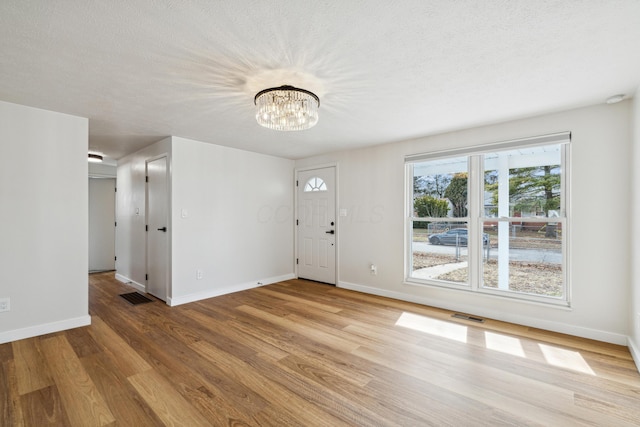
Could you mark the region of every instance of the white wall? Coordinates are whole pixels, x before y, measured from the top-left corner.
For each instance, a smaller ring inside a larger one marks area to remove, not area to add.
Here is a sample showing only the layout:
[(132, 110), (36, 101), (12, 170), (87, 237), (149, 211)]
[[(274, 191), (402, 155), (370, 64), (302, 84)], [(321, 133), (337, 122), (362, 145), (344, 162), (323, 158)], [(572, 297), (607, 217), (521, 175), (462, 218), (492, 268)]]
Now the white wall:
[(115, 164), (97, 163), (88, 163), (89, 171), (89, 177), (96, 178), (116, 178), (117, 172), (117, 167)]
[[(293, 277), (293, 161), (289, 160), (181, 138), (173, 137), (172, 188), (172, 250), (173, 258), (172, 279), (173, 285), (172, 304), (178, 304), (257, 286), (258, 281), (265, 285)], [(201, 270), (204, 276), (201, 280), (196, 279), (196, 270)]]
[(158, 142), (118, 160), (117, 172), (116, 217), (117, 224), (116, 231), (116, 277), (123, 282), (130, 282), (140, 290), (144, 290), (146, 269), (146, 235), (145, 228), (146, 220), (145, 188), (146, 160), (152, 158), (164, 155), (168, 156), (168, 164), (171, 165), (171, 138), (166, 138)]
[(10, 297), (11, 311), (0, 313), (0, 343), (7, 342), (89, 324), (88, 305), (88, 192), (87, 175), (88, 119), (8, 103), (0, 101), (0, 156), (3, 160), (0, 171), (0, 298)]
[(631, 163), (632, 175), (632, 179), (630, 182), (630, 192), (632, 206), (630, 211), (631, 247), (631, 254), (630, 258), (631, 262), (631, 297), (630, 318), (629, 325), (630, 331), (629, 348), (640, 371), (640, 223), (638, 220), (640, 217), (640, 168), (637, 166), (640, 165), (640, 86), (637, 90), (633, 99), (632, 118), (632, 131), (633, 135)]
[[(293, 277), (293, 161), (176, 137), (172, 137), (118, 161), (118, 178), (117, 277), (124, 282), (132, 281), (143, 287), (145, 271), (144, 198), (144, 159), (157, 155), (162, 151), (170, 153), (171, 185), (171, 286), (169, 304), (176, 305), (253, 287), (288, 279)], [(202, 279), (197, 279), (196, 270), (202, 270)]]
[[(630, 198), (627, 184), (630, 180), (630, 101), (612, 105), (601, 105), (407, 141), (298, 160), (295, 167), (339, 162), (339, 208), (348, 209), (348, 216), (339, 218), (339, 286), (471, 313), (478, 315), (621, 344), (627, 344), (630, 293), (629, 224)], [(572, 131), (571, 198), (570, 270), (572, 295), (572, 310), (436, 287), (403, 284), (404, 240), (404, 156), (408, 155), (553, 133), (563, 131)], [(369, 268), (370, 263), (378, 264), (378, 276), (370, 275)]]

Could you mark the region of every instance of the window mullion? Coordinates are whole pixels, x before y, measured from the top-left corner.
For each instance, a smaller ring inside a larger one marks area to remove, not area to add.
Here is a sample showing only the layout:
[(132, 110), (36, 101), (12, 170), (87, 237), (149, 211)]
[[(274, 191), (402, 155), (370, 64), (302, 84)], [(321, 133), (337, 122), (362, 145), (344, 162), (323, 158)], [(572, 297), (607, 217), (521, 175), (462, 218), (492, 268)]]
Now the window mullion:
[(482, 254), (482, 239), (478, 236), (481, 236), (482, 225), (479, 219), (483, 214), (483, 185), (484, 183), (482, 171), (483, 171), (482, 156), (478, 155), (469, 156), (469, 208), (468, 215), (469, 219), (468, 223), (469, 233), (469, 283), (471, 290), (478, 290), (480, 282), (480, 277)]

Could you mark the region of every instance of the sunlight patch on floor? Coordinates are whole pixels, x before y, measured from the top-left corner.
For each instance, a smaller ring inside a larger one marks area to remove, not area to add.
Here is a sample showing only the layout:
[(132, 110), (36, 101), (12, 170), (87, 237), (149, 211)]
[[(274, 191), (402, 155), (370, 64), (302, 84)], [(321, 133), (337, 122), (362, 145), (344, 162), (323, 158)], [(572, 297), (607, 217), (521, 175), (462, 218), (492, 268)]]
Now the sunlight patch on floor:
[[(463, 343), (468, 343), (468, 327), (463, 325), (403, 311), (394, 325)], [(547, 364), (557, 367), (595, 376), (597, 375), (578, 351), (569, 350), (546, 344), (536, 343)], [(487, 349), (522, 358), (528, 358), (521, 339), (508, 335), (484, 330), (484, 344)], [(533, 359), (538, 360), (539, 355)]]
[(462, 325), (444, 321), (406, 312), (402, 313), (395, 325), (407, 328), (427, 333), (433, 335), (446, 338), (465, 343), (467, 342), (467, 327)]
[(538, 343), (538, 345), (543, 354), (546, 361), (551, 365), (595, 376), (595, 373), (588, 364), (579, 352), (560, 348)]
[(520, 357), (525, 357), (525, 353), (520, 339), (510, 336), (487, 331), (484, 333), (485, 337), (485, 342), (486, 348), (492, 350)]

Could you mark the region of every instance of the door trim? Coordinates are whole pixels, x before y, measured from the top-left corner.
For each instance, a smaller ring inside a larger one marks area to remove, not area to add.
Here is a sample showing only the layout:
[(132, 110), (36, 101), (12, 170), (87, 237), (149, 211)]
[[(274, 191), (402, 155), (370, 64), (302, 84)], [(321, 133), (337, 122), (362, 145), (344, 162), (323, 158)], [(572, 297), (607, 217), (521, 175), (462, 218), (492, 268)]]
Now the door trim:
[[(172, 233), (173, 229), (172, 225), (171, 194), (171, 158), (169, 153), (162, 153), (155, 156), (149, 157), (145, 159), (144, 179), (145, 191), (145, 225), (148, 226), (149, 220), (149, 199), (148, 182), (145, 180), (148, 175), (148, 163), (164, 158), (166, 159), (166, 163), (167, 215), (167, 226), (169, 230), (167, 238), (166, 264), (167, 284), (166, 294), (164, 302), (170, 306), (172, 291)], [(149, 274), (149, 252), (148, 247), (149, 243), (148, 238), (149, 234), (145, 231), (145, 274)], [(144, 281), (144, 291), (148, 294), (148, 280)]]
[(298, 257), (298, 228), (295, 221), (298, 219), (298, 188), (297, 184), (299, 172), (304, 172), (319, 169), (333, 167), (335, 171), (335, 190), (334, 194), (335, 202), (335, 213), (336, 223), (335, 228), (336, 232), (335, 243), (335, 285), (337, 288), (340, 281), (339, 274), (340, 246), (339, 242), (341, 237), (340, 226), (341, 222), (338, 215), (339, 209), (338, 203), (339, 199), (339, 163), (335, 162), (297, 168), (294, 169), (294, 180), (293, 184), (294, 190), (294, 216), (293, 220), (294, 234), (294, 253), (293, 264), (295, 277), (298, 278), (298, 266), (295, 261)]

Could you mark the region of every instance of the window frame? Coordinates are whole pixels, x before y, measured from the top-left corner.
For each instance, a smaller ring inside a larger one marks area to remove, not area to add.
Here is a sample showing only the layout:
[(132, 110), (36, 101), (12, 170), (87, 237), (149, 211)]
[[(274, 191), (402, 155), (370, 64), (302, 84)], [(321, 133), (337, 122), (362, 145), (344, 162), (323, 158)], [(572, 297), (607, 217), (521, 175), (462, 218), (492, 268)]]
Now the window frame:
[[(432, 286), (476, 293), (484, 295), (563, 307), (571, 307), (571, 293), (569, 248), (571, 223), (570, 212), (570, 164), (571, 132), (561, 133), (481, 145), (463, 149), (456, 149), (406, 156), (405, 161), (405, 268), (404, 281), (406, 285)], [(556, 222), (561, 224), (562, 229), (561, 240), (563, 297), (556, 297), (523, 293), (483, 286), (482, 268), (483, 250), (481, 235), (485, 221), (497, 222), (522, 221), (523, 217), (486, 217), (484, 209), (484, 154), (528, 147), (540, 147), (549, 145), (560, 145), (561, 167), (561, 181), (560, 190), (561, 206), (559, 218), (548, 218), (527, 217), (527, 222), (539, 222), (543, 223)], [(468, 232), (468, 283), (459, 283), (433, 279), (412, 278), (413, 266), (413, 224), (417, 221), (433, 221), (433, 218), (419, 218), (413, 216), (413, 184), (414, 164), (427, 161), (462, 156), (466, 156), (468, 160), (469, 187), (468, 214), (466, 218), (444, 218), (435, 220), (450, 221), (466, 221)]]

